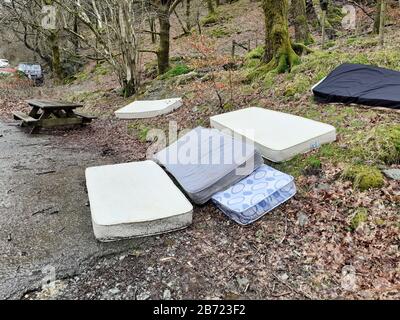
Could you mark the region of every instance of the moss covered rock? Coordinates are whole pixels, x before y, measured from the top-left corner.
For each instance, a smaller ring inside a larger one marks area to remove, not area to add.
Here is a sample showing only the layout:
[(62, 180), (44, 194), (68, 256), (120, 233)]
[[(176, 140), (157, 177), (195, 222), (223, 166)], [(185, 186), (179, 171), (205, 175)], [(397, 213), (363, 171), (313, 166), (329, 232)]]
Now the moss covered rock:
[(210, 14), (201, 19), (201, 24), (204, 26), (209, 26), (214, 24), (218, 22), (219, 21), (219, 17), (217, 13), (213, 13), (211, 14)]
[(377, 168), (368, 166), (360, 165), (352, 165), (345, 170), (343, 174), (343, 178), (349, 180), (353, 182), (354, 187), (362, 191), (371, 190), (369, 189), (379, 188), (383, 187), (384, 183), (384, 177), (382, 173)]
[(368, 218), (368, 210), (365, 208), (359, 208), (354, 215), (350, 222), (350, 227), (352, 231), (354, 231), (358, 229), (363, 223), (367, 222)]
[(164, 74), (159, 77), (161, 79), (159, 80), (164, 80), (173, 78), (179, 76), (190, 73), (193, 70), (185, 64), (181, 63), (180, 63), (174, 66)]

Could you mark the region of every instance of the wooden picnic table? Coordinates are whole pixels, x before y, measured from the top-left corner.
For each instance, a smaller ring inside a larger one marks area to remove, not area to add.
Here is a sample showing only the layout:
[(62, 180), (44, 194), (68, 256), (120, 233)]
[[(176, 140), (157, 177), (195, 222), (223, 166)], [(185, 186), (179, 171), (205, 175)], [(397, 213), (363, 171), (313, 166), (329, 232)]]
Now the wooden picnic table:
[(67, 102), (44, 100), (28, 100), (27, 103), (32, 109), (28, 115), (21, 112), (13, 112), (14, 120), (22, 120), (22, 126), (32, 128), (30, 133), (35, 133), (39, 132), (41, 128), (49, 128), (70, 125), (84, 125), (90, 123), (95, 117), (84, 115), (74, 111), (84, 105)]

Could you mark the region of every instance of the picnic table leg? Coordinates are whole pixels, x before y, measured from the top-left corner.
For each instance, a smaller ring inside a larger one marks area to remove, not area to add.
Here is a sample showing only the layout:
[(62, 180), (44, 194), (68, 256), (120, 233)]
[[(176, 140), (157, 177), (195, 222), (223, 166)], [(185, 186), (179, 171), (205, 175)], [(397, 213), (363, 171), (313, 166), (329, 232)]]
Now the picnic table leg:
[[(39, 119), (40, 120), (45, 120), (49, 118), (52, 114), (52, 112), (45, 110), (44, 110)], [(36, 134), (40, 132), (41, 128), (40, 121), (38, 125), (35, 124), (32, 129), (30, 133), (32, 134)]]
[(29, 114), (30, 117), (37, 119), (39, 115), (40, 108), (38, 107), (33, 107)]
[[(80, 118), (75, 112), (73, 109), (66, 109), (64, 110), (68, 118)], [(84, 122), (82, 118), (82, 123), (79, 125), (82, 127), (84, 127)]]
[(75, 114), (74, 110), (70, 109), (64, 109), (64, 113), (65, 112), (67, 117), (70, 118), (75, 118), (79, 117)]

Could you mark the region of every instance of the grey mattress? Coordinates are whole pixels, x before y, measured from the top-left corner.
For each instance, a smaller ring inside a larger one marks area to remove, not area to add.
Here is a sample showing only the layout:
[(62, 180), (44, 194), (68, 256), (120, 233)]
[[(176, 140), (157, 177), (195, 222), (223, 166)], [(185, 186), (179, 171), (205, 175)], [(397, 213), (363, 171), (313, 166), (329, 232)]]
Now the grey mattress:
[(187, 134), (167, 148), (156, 154), (154, 160), (164, 167), (176, 180), (194, 203), (201, 205), (209, 201), (214, 194), (228, 188), (253, 172), (263, 164), (263, 160), (261, 156), (255, 149), (253, 145), (249, 144), (242, 140), (236, 139), (217, 130), (198, 127)]

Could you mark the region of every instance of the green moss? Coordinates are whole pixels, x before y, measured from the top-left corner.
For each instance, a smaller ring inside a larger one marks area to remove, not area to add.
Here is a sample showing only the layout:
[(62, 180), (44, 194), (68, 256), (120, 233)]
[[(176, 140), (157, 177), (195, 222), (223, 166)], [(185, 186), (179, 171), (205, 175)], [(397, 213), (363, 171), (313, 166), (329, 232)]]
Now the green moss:
[(362, 191), (364, 191), (375, 188), (379, 188), (383, 187), (384, 183), (384, 179), (383, 175), (376, 167), (372, 167), (363, 165), (354, 165), (347, 167), (343, 174), (343, 178), (349, 180), (353, 182), (354, 187)]
[(224, 104), (223, 107), (224, 111), (229, 112), (234, 110), (234, 104), (233, 106), (232, 102), (228, 102)]
[(192, 69), (185, 64), (181, 63), (179, 63), (171, 68), (171, 69), (164, 74), (159, 77), (160, 80), (164, 80), (169, 79), (182, 75), (186, 74), (192, 71)]
[(378, 39), (376, 37), (372, 38), (350, 37), (352, 38), (347, 39), (346, 43), (351, 46), (364, 49), (376, 47), (379, 43)]
[(350, 222), (350, 227), (352, 231), (354, 231), (364, 223), (368, 221), (368, 210), (365, 208), (359, 208), (354, 215)]
[(380, 127), (376, 130), (377, 136), (377, 143), (380, 150), (380, 157), (383, 162), (387, 164), (400, 164), (400, 125), (393, 125), (391, 126), (386, 126)]
[(264, 46), (260, 46), (252, 50), (248, 53), (246, 54), (245, 59), (246, 61), (251, 60), (257, 59), (259, 61), (262, 59), (265, 53), (265, 49)]
[(209, 32), (209, 35), (216, 38), (222, 38), (231, 34), (226, 28), (222, 26), (219, 26), (213, 29)]
[(332, 40), (330, 41), (329, 41), (325, 44), (325, 48), (328, 49), (334, 47), (336, 44), (336, 42)]
[(298, 77), (298, 79), (287, 85), (284, 92), (284, 96), (289, 97), (294, 97), (298, 94), (301, 94), (306, 91), (309, 87), (310, 86), (309, 81), (308, 81), (302, 77)]
[(216, 13), (212, 13), (214, 14), (210, 14), (201, 19), (201, 21), (200, 21), (203, 26), (209, 26), (214, 24), (218, 22), (219, 20), (219, 15)]
[(251, 82), (257, 80), (265, 79), (266, 73), (267, 75), (270, 70), (269, 66), (267, 64), (263, 64), (259, 62), (256, 64), (255, 62), (254, 67), (250, 67), (245, 70), (245, 76), (247, 80)]
[(103, 64), (97, 64), (93, 70), (92, 72), (96, 75), (104, 76), (108, 74), (109, 72), (109, 70), (106, 64), (102, 63)]
[(349, 156), (355, 158), (359, 158), (364, 161), (372, 161), (373, 163), (391, 165), (400, 163), (400, 125), (396, 124), (392, 125), (383, 124), (376, 127), (367, 132), (363, 130), (353, 134), (350, 141), (351, 149)]

